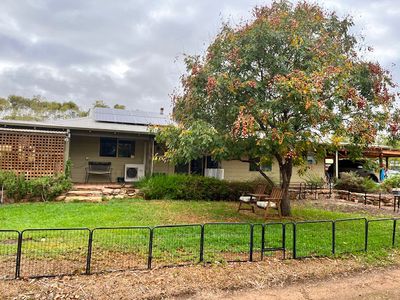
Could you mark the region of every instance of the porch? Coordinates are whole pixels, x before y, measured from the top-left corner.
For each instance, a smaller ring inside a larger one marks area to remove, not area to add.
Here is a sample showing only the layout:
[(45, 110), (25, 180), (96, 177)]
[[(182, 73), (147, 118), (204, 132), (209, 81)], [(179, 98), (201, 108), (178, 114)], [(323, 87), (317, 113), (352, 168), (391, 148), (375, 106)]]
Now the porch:
[[(127, 134), (129, 133), (118, 134), (107, 132), (87, 132), (74, 130), (70, 132), (70, 137), (66, 145), (68, 155), (67, 159), (70, 159), (72, 164), (71, 173), (73, 183), (82, 183), (86, 182), (93, 183), (102, 183), (133, 182), (144, 176), (149, 175), (153, 173), (153, 163), (152, 158), (154, 154), (154, 138), (148, 135), (146, 136), (135, 134)], [(110, 174), (103, 173), (87, 174), (89, 162), (106, 163), (110, 163)], [(129, 172), (129, 168), (136, 169)]]

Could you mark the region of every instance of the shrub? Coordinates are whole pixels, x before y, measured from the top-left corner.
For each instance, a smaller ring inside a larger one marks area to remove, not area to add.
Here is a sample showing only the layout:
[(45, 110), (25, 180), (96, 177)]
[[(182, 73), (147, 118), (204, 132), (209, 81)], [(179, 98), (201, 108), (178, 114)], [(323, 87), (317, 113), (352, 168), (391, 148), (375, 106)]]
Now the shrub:
[(57, 175), (55, 176), (48, 176), (36, 178), (29, 181), (29, 185), (30, 193), (32, 197), (40, 197), (42, 201), (49, 201), (53, 200), (64, 192), (70, 189), (72, 185), (71, 180), (67, 176), (63, 175)]
[(160, 199), (183, 200), (237, 200), (243, 191), (251, 191), (255, 185), (255, 182), (233, 182), (207, 177), (193, 175), (175, 174), (170, 175), (157, 175), (143, 179), (135, 185), (145, 193), (147, 199)]
[(321, 188), (325, 185), (325, 179), (320, 176), (314, 173), (307, 173), (305, 180), (305, 182), (308, 186), (309, 185), (316, 187)]
[(400, 175), (395, 175), (388, 178), (386, 178), (382, 184), (385, 189), (389, 191), (390, 191), (394, 188), (400, 188)]
[(50, 201), (64, 192), (70, 189), (72, 185), (70, 178), (64, 174), (53, 176), (47, 176), (28, 180), (27, 181), (23, 175), (17, 175), (13, 172), (9, 171), (0, 171), (0, 184), (3, 188), (7, 197), (17, 202), (25, 198), (32, 200), (39, 197), (43, 201)]
[(359, 193), (367, 192), (374, 193), (372, 192), (377, 192), (380, 188), (379, 184), (375, 183), (372, 179), (364, 177), (359, 176), (357, 173), (353, 172), (348, 172), (350, 173), (341, 173), (341, 178), (337, 180), (335, 184), (335, 188), (345, 190), (352, 192), (361, 192)]
[(29, 188), (27, 182), (22, 174), (21, 175), (17, 175), (13, 172), (9, 171), (4, 171), (0, 172), (0, 183), (5, 191), (5, 193), (7, 197), (16, 200), (14, 201), (18, 201), (26, 197), (29, 191)]

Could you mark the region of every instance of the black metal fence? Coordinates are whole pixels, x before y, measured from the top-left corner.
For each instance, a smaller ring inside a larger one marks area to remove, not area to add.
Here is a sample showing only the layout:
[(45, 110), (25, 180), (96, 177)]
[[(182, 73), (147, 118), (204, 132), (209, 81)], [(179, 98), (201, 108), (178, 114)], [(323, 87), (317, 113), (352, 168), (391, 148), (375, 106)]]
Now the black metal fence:
[[(343, 199), (350, 201), (352, 197), (356, 197), (358, 203), (362, 202), (364, 205), (371, 204), (378, 206), (380, 209), (382, 205), (389, 206), (393, 206), (393, 210), (396, 211), (396, 206), (398, 211), (400, 211), (400, 194), (395, 193), (383, 192), (370, 193), (366, 192), (352, 192), (347, 190), (339, 189), (335, 188), (332, 180), (325, 185), (321, 186), (322, 185), (303, 183), (305, 182), (291, 184), (289, 187), (289, 191), (295, 194), (297, 199), (306, 199), (310, 197), (315, 199), (316, 201), (321, 194), (325, 195), (329, 198), (331, 198), (336, 194), (342, 194)], [(390, 200), (386, 200), (389, 196)]]
[(378, 219), (354, 218), (348, 219), (256, 224), (242, 223), (214, 223), (158, 226), (152, 227), (107, 227), (91, 229), (85, 228), (37, 229), (27, 229), (22, 231), (10, 230), (0, 230), (0, 279), (10, 279), (22, 277), (36, 277), (81, 274), (88, 274), (114, 271), (174, 266), (190, 264), (241, 261), (259, 261), (271, 256), (296, 259), (308, 257), (317, 257), (378, 250), (400, 246), (399, 237), (400, 230), (398, 219)]

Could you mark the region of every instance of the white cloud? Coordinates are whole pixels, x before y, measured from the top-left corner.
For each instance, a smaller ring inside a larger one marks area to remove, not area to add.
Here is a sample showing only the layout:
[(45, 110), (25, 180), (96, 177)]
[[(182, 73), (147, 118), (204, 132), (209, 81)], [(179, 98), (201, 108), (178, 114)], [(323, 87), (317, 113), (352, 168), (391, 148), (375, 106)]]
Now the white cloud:
[(130, 69), (129, 65), (121, 60), (117, 59), (111, 64), (106, 67), (107, 71), (108, 70), (116, 76), (120, 78), (124, 78), (126, 73), (130, 70)]

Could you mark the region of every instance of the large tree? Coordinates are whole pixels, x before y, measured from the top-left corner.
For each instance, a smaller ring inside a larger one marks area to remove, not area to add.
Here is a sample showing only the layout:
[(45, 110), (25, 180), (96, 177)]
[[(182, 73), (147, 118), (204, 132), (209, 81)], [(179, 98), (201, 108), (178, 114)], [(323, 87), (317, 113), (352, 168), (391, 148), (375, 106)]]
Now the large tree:
[(239, 25), (224, 24), (221, 30), (203, 56), (186, 56), (187, 73), (182, 76), (182, 89), (173, 96), (173, 116), (179, 126), (166, 128), (159, 133), (158, 140), (167, 144), (164, 158), (176, 162), (191, 159), (207, 153), (217, 158), (239, 159), (249, 161), (258, 159), (262, 161), (275, 159), (279, 166), (284, 197), (282, 204), (283, 215), (290, 215), (290, 204), (288, 190), (294, 165), (306, 165), (304, 157), (310, 152), (322, 153), (322, 148), (327, 142), (337, 144), (345, 141), (361, 148), (373, 142), (378, 132), (387, 129), (395, 103), (394, 87), (389, 73), (381, 68), (379, 64), (364, 60), (360, 54), (363, 48), (349, 29), (354, 25), (350, 17), (339, 18), (335, 13), (326, 11), (318, 5), (302, 2), (294, 5), (284, 0), (266, 6), (254, 8), (252, 19)]
[(87, 112), (83, 110), (75, 103), (71, 101), (65, 102), (50, 101), (40, 96), (36, 96), (29, 98), (15, 95), (11, 95), (6, 98), (0, 98), (0, 118), (18, 120), (32, 120), (39, 121), (53, 119), (70, 118), (86, 116)]

